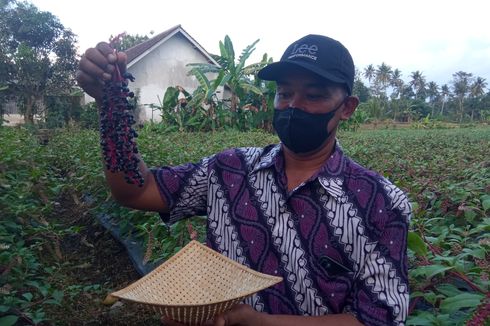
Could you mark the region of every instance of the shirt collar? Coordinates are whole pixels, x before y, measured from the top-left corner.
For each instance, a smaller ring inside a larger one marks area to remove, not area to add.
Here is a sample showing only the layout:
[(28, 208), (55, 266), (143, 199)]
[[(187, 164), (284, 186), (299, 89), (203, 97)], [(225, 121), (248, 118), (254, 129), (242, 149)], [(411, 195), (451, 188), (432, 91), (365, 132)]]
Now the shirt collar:
[(277, 162), (279, 154), (283, 151), (281, 149), (281, 145), (280, 143), (265, 149), (255, 164), (252, 170), (252, 174), (260, 170), (265, 169), (270, 167)]
[[(320, 169), (316, 177), (321, 186), (331, 195), (336, 199), (340, 200), (343, 194), (344, 171), (346, 162), (344, 153), (338, 140), (336, 140), (334, 150), (330, 157)], [(283, 153), (281, 144), (280, 143), (271, 147), (263, 153), (257, 161), (252, 170), (252, 174), (261, 170), (269, 168), (272, 166), (282, 166), (278, 161), (283, 159)]]

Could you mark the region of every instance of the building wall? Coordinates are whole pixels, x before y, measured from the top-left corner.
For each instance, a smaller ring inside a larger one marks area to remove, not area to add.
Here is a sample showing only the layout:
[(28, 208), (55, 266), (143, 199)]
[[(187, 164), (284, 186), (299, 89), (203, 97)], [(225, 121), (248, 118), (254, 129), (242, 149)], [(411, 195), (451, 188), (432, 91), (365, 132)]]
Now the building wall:
[[(15, 99), (12, 99), (3, 104), (3, 111), (4, 113), (3, 118), (4, 120), (3, 125), (10, 126), (14, 126), (24, 124), (24, 116), (21, 112), (18, 104)], [(38, 100), (35, 104), (43, 111), (44, 109), (44, 101)], [(43, 120), (44, 116), (35, 113), (34, 117), (34, 121), (39, 121)]]
[(199, 51), (181, 34), (177, 33), (159, 47), (128, 68), (128, 71), (132, 73), (137, 80), (129, 85), (132, 90), (140, 90), (140, 98), (139, 103), (144, 106), (139, 118), (144, 121), (153, 119), (153, 121), (160, 121), (159, 111), (152, 111), (150, 104), (158, 105), (163, 98), (166, 90), (169, 86), (181, 86), (186, 90), (191, 93), (197, 88), (199, 84), (195, 77), (187, 75), (190, 69), (186, 65), (190, 63), (203, 63), (207, 62), (206, 57)]
[[(186, 65), (190, 63), (206, 63), (207, 59), (199, 50), (195, 49), (192, 43), (185, 37), (181, 34), (177, 33), (158, 47), (133, 64), (128, 66), (128, 70), (135, 78), (134, 82), (130, 83), (129, 87), (133, 91), (139, 90), (139, 101), (141, 109), (138, 117), (139, 121), (147, 121), (152, 120), (156, 122), (161, 121), (159, 111), (151, 108), (152, 104), (158, 106), (160, 102), (163, 98), (166, 90), (169, 86), (180, 86), (190, 93), (191, 93), (197, 88), (199, 84), (195, 77), (187, 75), (190, 69)], [(84, 103), (92, 102), (94, 99), (85, 94)], [(213, 79), (212, 74), (207, 77)]]

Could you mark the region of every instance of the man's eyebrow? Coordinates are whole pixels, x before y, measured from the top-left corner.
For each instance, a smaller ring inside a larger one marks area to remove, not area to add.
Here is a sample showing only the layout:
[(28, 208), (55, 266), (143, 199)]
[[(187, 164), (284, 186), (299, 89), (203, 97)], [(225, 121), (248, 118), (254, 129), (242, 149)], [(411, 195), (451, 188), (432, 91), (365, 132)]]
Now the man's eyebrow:
[[(325, 89), (330, 88), (328, 84), (327, 83), (319, 82), (310, 82), (312, 83), (307, 83), (306, 86), (308, 88), (318, 88)], [(277, 86), (289, 86), (290, 84), (289, 82), (280, 80), (276, 82)]]
[(328, 84), (320, 82), (313, 82), (306, 84), (307, 89), (308, 88), (318, 88), (330, 90), (330, 87), (328, 87)]

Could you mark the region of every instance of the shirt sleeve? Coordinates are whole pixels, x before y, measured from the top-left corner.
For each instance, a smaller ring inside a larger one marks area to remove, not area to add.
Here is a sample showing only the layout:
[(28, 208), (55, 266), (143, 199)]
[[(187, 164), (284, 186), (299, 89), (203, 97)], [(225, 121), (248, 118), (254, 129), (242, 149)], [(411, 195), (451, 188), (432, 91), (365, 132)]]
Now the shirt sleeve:
[(411, 215), (411, 206), (406, 194), (388, 181), (384, 180), (380, 191), (375, 195), (373, 208), (368, 219), (372, 227), (371, 238), (373, 245), (367, 249), (365, 260), (363, 265), (354, 284), (351, 311), (364, 325), (404, 325), (407, 318), (409, 306), (408, 266), (407, 257), (407, 241), (409, 222)]
[(207, 211), (207, 199), (208, 169), (210, 161), (215, 157), (211, 156), (203, 159), (197, 163), (189, 163), (172, 167), (163, 167), (155, 168), (151, 170), (155, 178), (160, 194), (167, 204), (169, 208), (169, 213), (160, 213), (162, 220), (167, 223), (173, 223), (183, 218), (199, 215), (205, 215)]

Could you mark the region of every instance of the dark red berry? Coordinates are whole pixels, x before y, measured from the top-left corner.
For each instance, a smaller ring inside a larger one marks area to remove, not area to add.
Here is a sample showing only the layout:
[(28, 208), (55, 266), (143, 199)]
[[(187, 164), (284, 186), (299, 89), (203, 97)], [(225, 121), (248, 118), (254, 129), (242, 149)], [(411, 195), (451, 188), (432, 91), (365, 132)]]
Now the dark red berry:
[(101, 144), (103, 151), (104, 161), (108, 170), (112, 172), (123, 172), (125, 176), (125, 180), (130, 184), (135, 184), (142, 186), (144, 181), (139, 168), (139, 159), (137, 156), (138, 151), (134, 140), (138, 135), (132, 126), (135, 122), (131, 112), (133, 106), (129, 104), (128, 97), (134, 97), (134, 93), (129, 91), (128, 84), (128, 80), (134, 81), (134, 77), (128, 72), (121, 74), (117, 66), (112, 79), (106, 82), (103, 89), (104, 93), (100, 115), (100, 122)]

